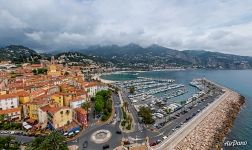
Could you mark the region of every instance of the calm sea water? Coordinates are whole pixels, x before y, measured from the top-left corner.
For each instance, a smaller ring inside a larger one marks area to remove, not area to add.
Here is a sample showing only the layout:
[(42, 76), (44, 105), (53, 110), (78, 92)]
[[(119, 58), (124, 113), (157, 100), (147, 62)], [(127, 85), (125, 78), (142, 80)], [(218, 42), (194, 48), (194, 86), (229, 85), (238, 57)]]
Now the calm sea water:
[(181, 83), (186, 85), (189, 90), (188, 94), (182, 98), (182, 99), (196, 91), (187, 84), (194, 78), (205, 77), (229, 88), (240, 93), (242, 95), (246, 97), (246, 102), (235, 121), (233, 126), (230, 132), (227, 136), (225, 140), (234, 141), (232, 140), (241, 141), (247, 141), (247, 146), (222, 147), (226, 150), (252, 150), (252, 70), (194, 70), (190, 71), (186, 70), (187, 71), (156, 71), (136, 73), (136, 72), (125, 73), (117, 74), (106, 75), (102, 76), (103, 79), (120, 81), (124, 80), (128, 80), (137, 79), (137, 77), (147, 77), (156, 78), (171, 79), (175, 79), (177, 83)]

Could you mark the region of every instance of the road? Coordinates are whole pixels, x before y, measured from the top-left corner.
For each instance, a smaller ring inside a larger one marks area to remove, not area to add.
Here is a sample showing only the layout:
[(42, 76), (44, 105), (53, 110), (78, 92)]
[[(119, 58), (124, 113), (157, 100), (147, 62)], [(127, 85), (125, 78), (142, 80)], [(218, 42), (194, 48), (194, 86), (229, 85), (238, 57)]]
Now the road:
[[(103, 149), (103, 145), (109, 144), (111, 149), (118, 146), (121, 142), (121, 140), (123, 136), (123, 134), (117, 134), (116, 131), (119, 131), (119, 122), (117, 121), (113, 122), (115, 123), (111, 123), (104, 125), (97, 125), (87, 128), (86, 131), (82, 132), (80, 136), (77, 140), (70, 141), (69, 140), (68, 145), (77, 145), (82, 149), (84, 141), (87, 141), (88, 143), (88, 147), (85, 149), (96, 150)], [(105, 143), (101, 144), (97, 144), (92, 141), (91, 140), (90, 138), (93, 133), (98, 130), (102, 130), (101, 129), (109, 130), (112, 134), (112, 138), (108, 141)], [(117, 119), (115, 120), (121, 119), (121, 112), (120, 105), (121, 103), (118, 96), (114, 93), (113, 92), (112, 96), (114, 103), (115, 112), (117, 115)]]
[(0, 136), (11, 136), (15, 137), (18, 142), (23, 143), (27, 143), (32, 141), (35, 137), (24, 136), (20, 135), (14, 135), (4, 134), (0, 134)]

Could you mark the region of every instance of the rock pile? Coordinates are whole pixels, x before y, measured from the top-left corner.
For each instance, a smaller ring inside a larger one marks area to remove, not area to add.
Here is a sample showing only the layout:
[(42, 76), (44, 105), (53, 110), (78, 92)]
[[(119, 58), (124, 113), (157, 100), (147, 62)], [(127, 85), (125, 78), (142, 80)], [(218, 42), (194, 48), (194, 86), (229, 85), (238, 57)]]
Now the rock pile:
[(175, 147), (175, 150), (198, 150), (221, 149), (222, 144), (225, 136), (228, 132), (232, 125), (240, 109), (244, 102), (244, 97), (239, 95), (238, 93), (232, 92), (231, 92), (227, 98), (222, 102), (221, 102), (219, 106), (218, 106), (195, 128)]

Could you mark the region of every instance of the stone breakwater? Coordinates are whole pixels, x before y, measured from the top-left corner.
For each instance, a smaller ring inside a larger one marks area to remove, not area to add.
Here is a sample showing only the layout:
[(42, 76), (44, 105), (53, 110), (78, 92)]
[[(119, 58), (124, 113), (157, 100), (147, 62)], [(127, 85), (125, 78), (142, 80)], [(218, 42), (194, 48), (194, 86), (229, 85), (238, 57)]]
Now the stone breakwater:
[(193, 129), (183, 140), (179, 142), (177, 146), (173, 149), (178, 150), (211, 150), (216, 149), (218, 150), (222, 148), (224, 138), (232, 126), (235, 119), (240, 110), (241, 106), (245, 103), (245, 98), (237, 93), (231, 91), (229, 95), (220, 104)]

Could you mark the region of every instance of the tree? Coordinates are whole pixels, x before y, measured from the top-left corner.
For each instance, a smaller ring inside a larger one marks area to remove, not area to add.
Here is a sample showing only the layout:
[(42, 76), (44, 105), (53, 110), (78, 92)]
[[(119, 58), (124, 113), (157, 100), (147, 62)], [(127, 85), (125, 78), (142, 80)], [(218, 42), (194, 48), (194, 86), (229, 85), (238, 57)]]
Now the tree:
[(88, 110), (91, 106), (91, 103), (90, 102), (86, 102), (82, 104), (82, 108), (88, 111)]
[(152, 114), (150, 109), (146, 107), (140, 107), (139, 112), (138, 112), (140, 117), (142, 117), (142, 121), (146, 124), (151, 124), (155, 122), (153, 118), (152, 119)]
[(69, 74), (69, 72), (65, 72), (64, 75), (64, 76), (68, 76)]
[(39, 137), (35, 138), (27, 147), (26, 150), (38, 150), (38, 149), (45, 139), (44, 137)]
[[(167, 108), (169, 109), (165, 109), (165, 110), (168, 115), (168, 116), (170, 120), (171, 108)], [(167, 123), (167, 118), (165, 118), (166, 120)]]
[(0, 121), (1, 123), (4, 122), (5, 118), (5, 115), (3, 114), (1, 115), (0, 116)]
[(26, 150), (68, 150), (67, 146), (66, 142), (65, 144), (66, 139), (63, 135), (56, 131), (53, 131), (52, 133), (45, 137), (39, 137), (35, 139), (27, 146)]
[(135, 88), (136, 87), (132, 86), (129, 88), (129, 92), (132, 94), (134, 94), (135, 90)]
[(18, 150), (20, 145), (18, 142), (16, 142), (14, 137), (8, 136), (6, 137), (0, 137), (0, 148), (1, 150), (3, 149), (14, 150)]
[(97, 112), (101, 112), (103, 109), (104, 105), (104, 101), (102, 96), (101, 95), (97, 95), (95, 98), (95, 111)]

